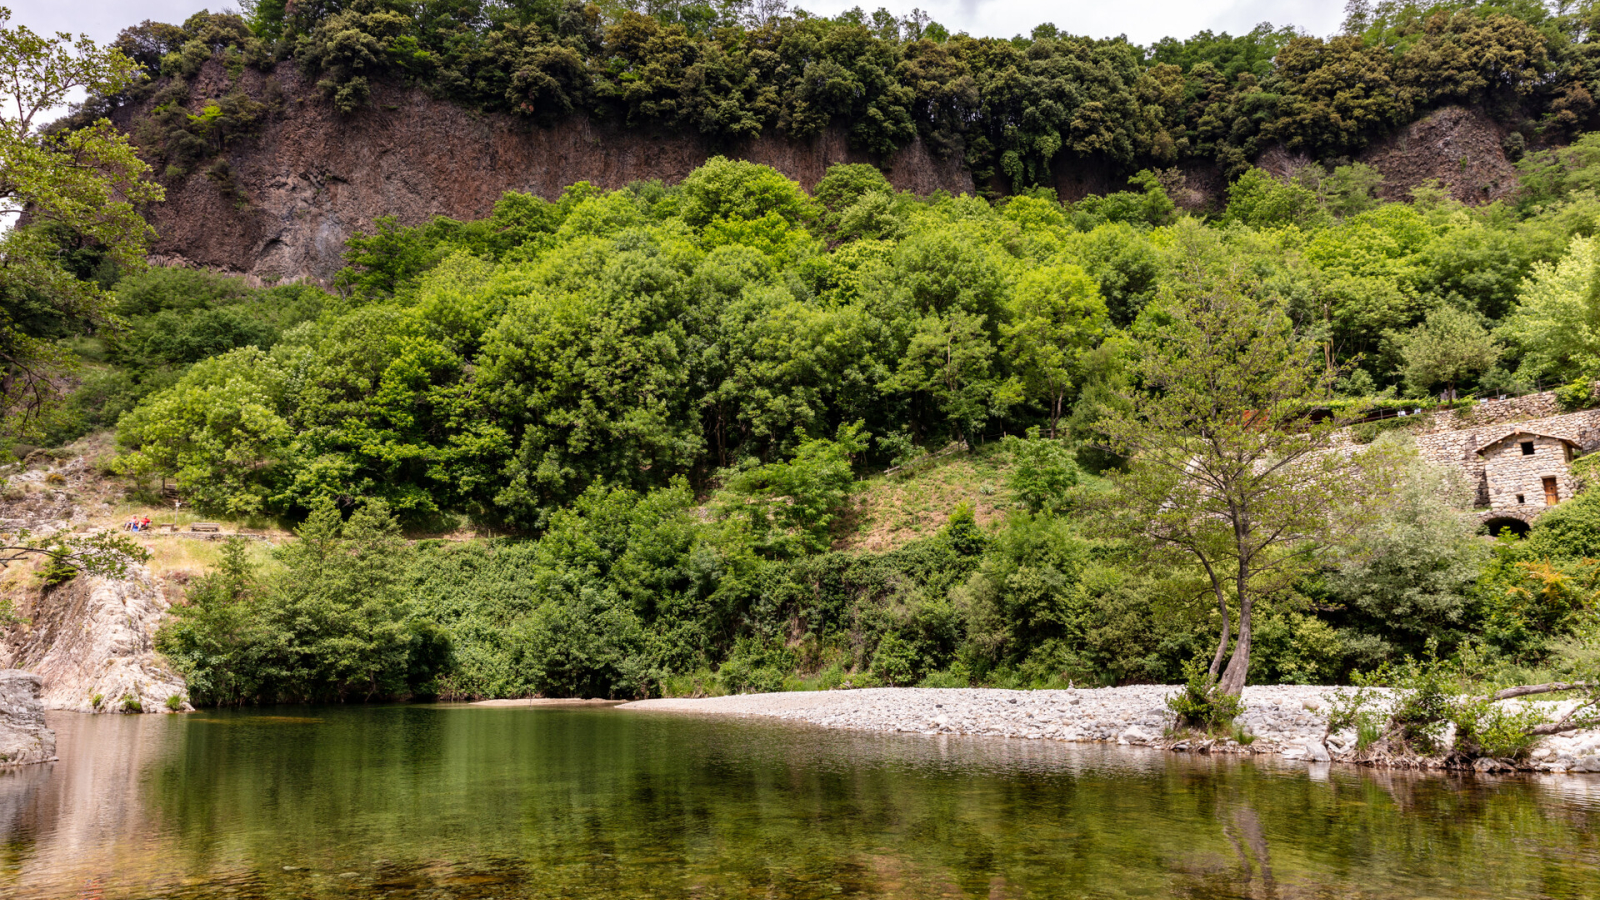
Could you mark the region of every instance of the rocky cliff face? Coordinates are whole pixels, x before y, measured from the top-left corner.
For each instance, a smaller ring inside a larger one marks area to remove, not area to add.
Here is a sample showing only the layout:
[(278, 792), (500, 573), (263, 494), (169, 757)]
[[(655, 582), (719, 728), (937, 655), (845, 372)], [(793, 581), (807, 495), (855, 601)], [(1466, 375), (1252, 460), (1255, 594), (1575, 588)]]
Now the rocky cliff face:
[[(190, 112), (237, 88), (276, 109), (254, 134), (228, 148), (228, 177), (214, 179), (198, 172), (168, 180), (168, 200), (147, 212), (159, 235), (152, 252), (156, 262), (212, 268), (256, 277), (265, 282), (306, 279), (327, 283), (341, 266), (344, 240), (387, 214), (410, 226), (441, 216), (467, 220), (484, 217), (504, 191), (515, 190), (553, 199), (571, 184), (585, 180), (611, 190), (642, 179), (676, 182), (717, 153), (773, 166), (811, 189), (833, 163), (877, 161), (897, 188), (920, 193), (973, 193), (974, 181), (958, 157), (939, 158), (918, 141), (883, 161), (851, 148), (843, 130), (836, 128), (804, 141), (770, 135), (725, 146), (698, 135), (640, 130), (578, 118), (543, 127), (502, 115), (478, 113), (400, 86), (378, 87), (369, 107), (353, 115), (338, 114), (290, 63), (269, 73), (247, 70), (233, 83), (218, 60), (204, 67), (191, 89)], [(1382, 140), (1357, 157), (1385, 174), (1384, 196), (1404, 200), (1413, 188), (1433, 178), (1465, 202), (1488, 202), (1515, 188), (1515, 173), (1501, 149), (1502, 129), (1476, 110), (1444, 108)], [(1125, 188), (1125, 181), (1106, 164), (1061, 159), (1053, 173), (1059, 195), (1067, 201)], [(1198, 166), (1186, 172), (1188, 185), (1176, 199), (1189, 210), (1216, 207), (1224, 201), (1226, 184), (1215, 167)], [(1284, 177), (1311, 160), (1275, 148), (1263, 153), (1259, 164)], [(116, 115), (118, 125), (135, 133), (143, 108), (125, 108)]]
[[(696, 135), (652, 133), (577, 118), (541, 128), (509, 117), (474, 112), (405, 88), (379, 88), (369, 108), (348, 117), (334, 111), (290, 64), (282, 64), (270, 76), (247, 70), (240, 85), (256, 99), (282, 97), (283, 111), (271, 117), (253, 138), (235, 145), (228, 153), (233, 191), (197, 173), (168, 185), (168, 200), (147, 213), (159, 236), (153, 250), (157, 261), (208, 267), (257, 276), (266, 281), (305, 279), (327, 282), (340, 267), (344, 240), (380, 216), (394, 215), (404, 224), (419, 224), (439, 215), (464, 220), (486, 217), (503, 192), (514, 190), (554, 199), (569, 185), (583, 180), (611, 190), (642, 179), (677, 182), (717, 152), (772, 166), (811, 188), (835, 162), (870, 162), (867, 154), (850, 148), (843, 130), (834, 129), (804, 142), (768, 136), (722, 148)], [(939, 160), (916, 142), (886, 161), (889, 178), (898, 188), (919, 192), (973, 192), (972, 180), (958, 159)], [(206, 97), (226, 93), (229, 84), (219, 62), (211, 62), (195, 83), (190, 104), (197, 112)], [(141, 109), (122, 110), (117, 124), (131, 129)]]
[(47, 590), (30, 592), (17, 611), (29, 624), (13, 627), (0, 644), (0, 665), (26, 670), (42, 678), (41, 698), (46, 708), (87, 712), (166, 711), (169, 697), (185, 697), (185, 683), (154, 652), (154, 634), (170, 602), (146, 568), (136, 565), (126, 578), (81, 577)]
[[(41, 696), (46, 708), (106, 712), (141, 711), (165, 713), (167, 698), (187, 694), (183, 680), (154, 653), (154, 634), (171, 602), (165, 589), (172, 581), (152, 577), (148, 567), (135, 565), (124, 579), (80, 577), (55, 587), (41, 588), (32, 574), (19, 565), (8, 571), (0, 586), (25, 622), (0, 629), (0, 668), (25, 669), (41, 678)], [(81, 441), (58, 459), (44, 453), (33, 454), (27, 464), (0, 468), (5, 490), (0, 490), (0, 528), (10, 532), (23, 528), (37, 535), (90, 529), (108, 516), (120, 487), (99, 478), (89, 456), (105, 453), (108, 434)]]
[[(1454, 198), (1468, 204), (1481, 204), (1508, 197), (1517, 189), (1517, 171), (1502, 149), (1506, 131), (1480, 111), (1453, 106), (1442, 108), (1370, 145), (1354, 159), (1374, 167), (1385, 179), (1377, 194), (1387, 200), (1410, 200), (1413, 190), (1432, 181)], [(1313, 160), (1302, 154), (1292, 154), (1277, 146), (1262, 153), (1256, 164), (1284, 179)]]
[(56, 734), (46, 726), (40, 696), (42, 680), (39, 675), (13, 670), (0, 671), (0, 766), (10, 766), (49, 761), (56, 757)]

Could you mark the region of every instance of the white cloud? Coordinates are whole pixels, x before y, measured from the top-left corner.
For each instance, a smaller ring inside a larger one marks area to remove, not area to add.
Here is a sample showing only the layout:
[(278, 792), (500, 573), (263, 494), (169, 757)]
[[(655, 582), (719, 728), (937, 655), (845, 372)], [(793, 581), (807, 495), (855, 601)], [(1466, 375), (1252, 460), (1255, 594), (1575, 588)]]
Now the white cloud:
[(63, 31), (74, 34), (86, 33), (99, 43), (108, 43), (125, 27), (147, 20), (180, 24), (195, 12), (207, 8), (217, 11), (236, 8), (236, 4), (223, 0), (9, 0), (4, 3), (13, 13), (11, 25), (21, 24), (43, 34)]
[[(1106, 37), (1124, 34), (1137, 43), (1147, 44), (1166, 36), (1186, 37), (1204, 29), (1242, 34), (1264, 20), (1278, 26), (1294, 25), (1314, 34), (1326, 36), (1336, 30), (1342, 18), (1342, 3), (1320, 0), (1141, 0), (1050, 2), (1039, 0), (863, 0), (800, 0), (796, 5), (818, 14), (832, 15), (858, 5), (869, 10), (881, 5), (902, 16), (918, 5), (953, 32), (964, 31), (974, 35), (1007, 37), (1030, 32), (1034, 26), (1047, 21), (1070, 33)], [(101, 43), (111, 41), (123, 27), (148, 19), (178, 24), (204, 6), (218, 11), (235, 5), (224, 0), (26, 0), (9, 0), (14, 23), (25, 24), (36, 31), (86, 33)]]
[[(1343, 17), (1341, 4), (1324, 0), (1121, 0), (1117, 2), (1043, 2), (1039, 0), (917, 0), (913, 2), (887, 2), (880, 4), (900, 16), (918, 5), (952, 32), (965, 31), (971, 35), (1007, 37), (1029, 33), (1034, 26), (1048, 21), (1064, 32), (1104, 38), (1125, 35), (1135, 43), (1148, 44), (1165, 37), (1186, 37), (1203, 30), (1240, 34), (1267, 20), (1276, 26), (1293, 25), (1321, 37), (1336, 31)], [(870, 10), (876, 5), (855, 0), (800, 0), (796, 5), (819, 14), (832, 15), (859, 5)]]

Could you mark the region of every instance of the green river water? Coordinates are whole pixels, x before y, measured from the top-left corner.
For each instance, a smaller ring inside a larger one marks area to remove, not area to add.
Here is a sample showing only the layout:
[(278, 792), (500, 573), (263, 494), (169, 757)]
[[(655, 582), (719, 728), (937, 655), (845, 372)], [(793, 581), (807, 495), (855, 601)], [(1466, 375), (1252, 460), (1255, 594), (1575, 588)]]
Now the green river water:
[(136, 716), (51, 715), (60, 743), (60, 762), (0, 772), (0, 898), (377, 897), (414, 898), (1147, 898), (1600, 898), (1600, 777), (1478, 778), (1370, 771), (1039, 741), (836, 732), (779, 723), (586, 708), (387, 706)]

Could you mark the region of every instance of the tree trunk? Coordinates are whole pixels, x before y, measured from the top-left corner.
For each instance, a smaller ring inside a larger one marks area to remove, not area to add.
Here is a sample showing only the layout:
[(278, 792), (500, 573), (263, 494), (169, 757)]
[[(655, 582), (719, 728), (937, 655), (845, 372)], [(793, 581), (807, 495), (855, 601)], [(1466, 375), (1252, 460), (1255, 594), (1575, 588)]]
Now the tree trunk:
[(1226, 657), (1231, 631), (1230, 622), (1225, 598), (1220, 591), (1216, 591), (1221, 619), (1219, 642), (1209, 669), (1210, 678), (1214, 681), (1218, 678), (1223, 662)]
[(1491, 701), (1498, 701), (1531, 695), (1547, 693), (1584, 690), (1588, 690), (1596, 686), (1587, 682), (1554, 682), (1545, 684), (1520, 686), (1501, 690), (1487, 698)]
[(1216, 573), (1211, 564), (1203, 555), (1197, 554), (1211, 581), (1213, 594), (1217, 599), (1221, 621), (1219, 643), (1209, 669), (1209, 676), (1214, 683), (1217, 679), (1226, 655), (1231, 633), (1230, 623), (1225, 594)]
[(1251, 645), (1252, 615), (1253, 602), (1245, 596), (1241, 596), (1241, 605), (1238, 634), (1233, 653), (1219, 683), (1219, 687), (1223, 693), (1236, 697), (1240, 695), (1246, 682)]

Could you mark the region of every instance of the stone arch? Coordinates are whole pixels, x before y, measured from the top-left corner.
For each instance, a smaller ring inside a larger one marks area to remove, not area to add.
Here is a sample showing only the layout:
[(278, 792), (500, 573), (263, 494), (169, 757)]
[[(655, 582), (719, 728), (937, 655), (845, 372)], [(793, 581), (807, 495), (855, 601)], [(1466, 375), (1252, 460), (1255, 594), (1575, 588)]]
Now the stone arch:
[(1514, 535), (1520, 538), (1527, 536), (1531, 527), (1529, 523), (1520, 517), (1512, 516), (1492, 516), (1483, 521), (1488, 530), (1488, 534), (1492, 537), (1498, 537), (1502, 529), (1510, 529)]

